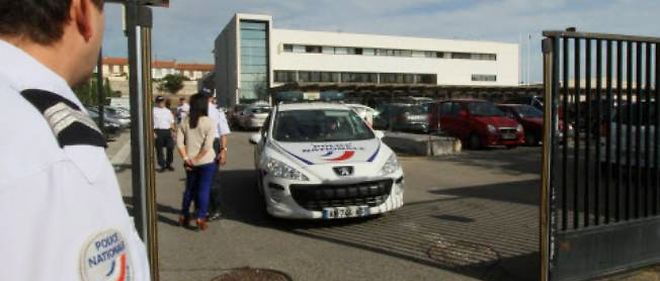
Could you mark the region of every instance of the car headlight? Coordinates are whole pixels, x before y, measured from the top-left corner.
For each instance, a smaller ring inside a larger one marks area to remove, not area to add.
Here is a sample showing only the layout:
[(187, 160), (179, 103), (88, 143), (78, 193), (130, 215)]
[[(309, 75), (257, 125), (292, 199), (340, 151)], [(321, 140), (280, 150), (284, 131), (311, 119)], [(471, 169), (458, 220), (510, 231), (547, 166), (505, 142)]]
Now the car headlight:
[(268, 157), (264, 161), (262, 166), (265, 171), (272, 176), (281, 178), (297, 180), (302, 181), (309, 181), (308, 177), (298, 170), (286, 164), (281, 161)]
[(392, 154), (388, 159), (381, 169), (380, 174), (383, 175), (388, 175), (393, 173), (397, 171), (400, 167), (400, 165), (397, 158), (395, 154)]
[(494, 134), (494, 133), (498, 132), (497, 131), (496, 127), (490, 124), (489, 125), (488, 123), (487, 128), (489, 132)]
[(518, 124), (516, 130), (519, 132), (523, 132), (523, 126), (520, 124)]

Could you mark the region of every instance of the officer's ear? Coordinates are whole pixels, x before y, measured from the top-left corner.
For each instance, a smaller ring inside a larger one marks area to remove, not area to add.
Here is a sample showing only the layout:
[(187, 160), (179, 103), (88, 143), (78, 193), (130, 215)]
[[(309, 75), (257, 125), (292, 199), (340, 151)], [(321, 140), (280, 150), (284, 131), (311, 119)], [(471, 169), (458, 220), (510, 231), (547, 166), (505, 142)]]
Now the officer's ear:
[(99, 17), (101, 17), (101, 11), (89, 0), (72, 0), (70, 11), (70, 15), (71, 23), (73, 23), (77, 29), (78, 33), (82, 36), (85, 42), (89, 42), (93, 36), (95, 36), (98, 29), (97, 25), (99, 24)]

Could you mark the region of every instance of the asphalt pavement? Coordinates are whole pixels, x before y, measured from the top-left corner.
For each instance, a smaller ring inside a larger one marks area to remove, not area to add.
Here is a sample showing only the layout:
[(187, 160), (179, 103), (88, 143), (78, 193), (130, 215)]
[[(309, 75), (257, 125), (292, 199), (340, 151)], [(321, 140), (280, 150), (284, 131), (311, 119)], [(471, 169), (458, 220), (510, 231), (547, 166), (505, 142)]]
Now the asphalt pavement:
[[(255, 189), (256, 184), (253, 167), (253, 147), (247, 142), (251, 132), (234, 132), (229, 139), (228, 164), (221, 169), (217, 183), (221, 185), (224, 219), (211, 223), (207, 231), (202, 232), (181, 228), (176, 225), (185, 178), (179, 157), (175, 156), (175, 172), (156, 173), (157, 186), (160, 280), (210, 280), (228, 270), (245, 267), (275, 269), (286, 273), (296, 280), (538, 280), (538, 195), (541, 152), (538, 147), (522, 147), (511, 150), (500, 148), (477, 151), (467, 151), (457, 155), (436, 157), (399, 157), (406, 176), (405, 206), (397, 211), (373, 218), (337, 221), (292, 221), (272, 219), (265, 216)], [(111, 143), (108, 154), (116, 168), (127, 206), (131, 208), (129, 136), (125, 133)]]

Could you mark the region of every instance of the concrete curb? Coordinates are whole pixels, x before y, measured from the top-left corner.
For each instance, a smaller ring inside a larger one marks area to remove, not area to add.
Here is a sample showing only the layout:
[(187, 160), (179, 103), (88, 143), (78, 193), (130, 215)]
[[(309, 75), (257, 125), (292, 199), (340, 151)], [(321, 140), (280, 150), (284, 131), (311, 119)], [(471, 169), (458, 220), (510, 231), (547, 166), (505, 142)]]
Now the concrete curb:
[(462, 150), (461, 143), (458, 139), (452, 137), (416, 134), (399, 132), (386, 132), (383, 141), (391, 148), (397, 152), (421, 156), (433, 156), (454, 154), (458, 153)]

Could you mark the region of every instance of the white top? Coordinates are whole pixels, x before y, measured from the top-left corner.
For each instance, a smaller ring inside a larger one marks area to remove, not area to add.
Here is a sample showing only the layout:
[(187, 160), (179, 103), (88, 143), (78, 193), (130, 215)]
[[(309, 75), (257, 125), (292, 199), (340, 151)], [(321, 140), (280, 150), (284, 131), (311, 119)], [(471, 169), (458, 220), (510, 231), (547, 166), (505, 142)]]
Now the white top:
[(183, 120), (188, 116), (190, 109), (190, 105), (187, 103), (183, 103), (183, 104), (177, 107), (177, 118), (179, 121), (179, 122)]
[(212, 119), (215, 123), (217, 126), (216, 134), (216, 138), (219, 138), (221, 136), (227, 135), (231, 133), (226, 117), (225, 113), (217, 109), (214, 104), (210, 103), (209, 102), (208, 111), (208, 117)]
[(165, 108), (157, 107), (157, 106), (153, 108), (154, 129), (170, 129), (172, 128), (172, 124), (174, 124), (174, 117), (172, 113), (169, 109)]
[[(114, 171), (106, 155), (103, 147), (83, 144), (65, 144), (55, 136), (55, 131), (64, 133), (75, 126), (94, 132), (84, 108), (63, 79), (23, 51), (0, 39), (0, 101), (3, 105), (0, 121), (0, 127), (6, 136), (0, 145), (0, 198), (0, 212), (5, 215), (0, 221), (0, 270), (3, 280), (109, 280), (149, 280), (149, 269), (145, 248), (137, 233), (125, 207)], [(63, 110), (64, 116), (45, 115), (20, 94), (27, 89), (39, 89), (53, 93), (52, 97), (66, 101), (58, 103), (60, 107), (67, 103), (72, 105)], [(52, 125), (54, 118), (60, 118), (74, 123)], [(78, 106), (80, 111), (70, 109)]]

